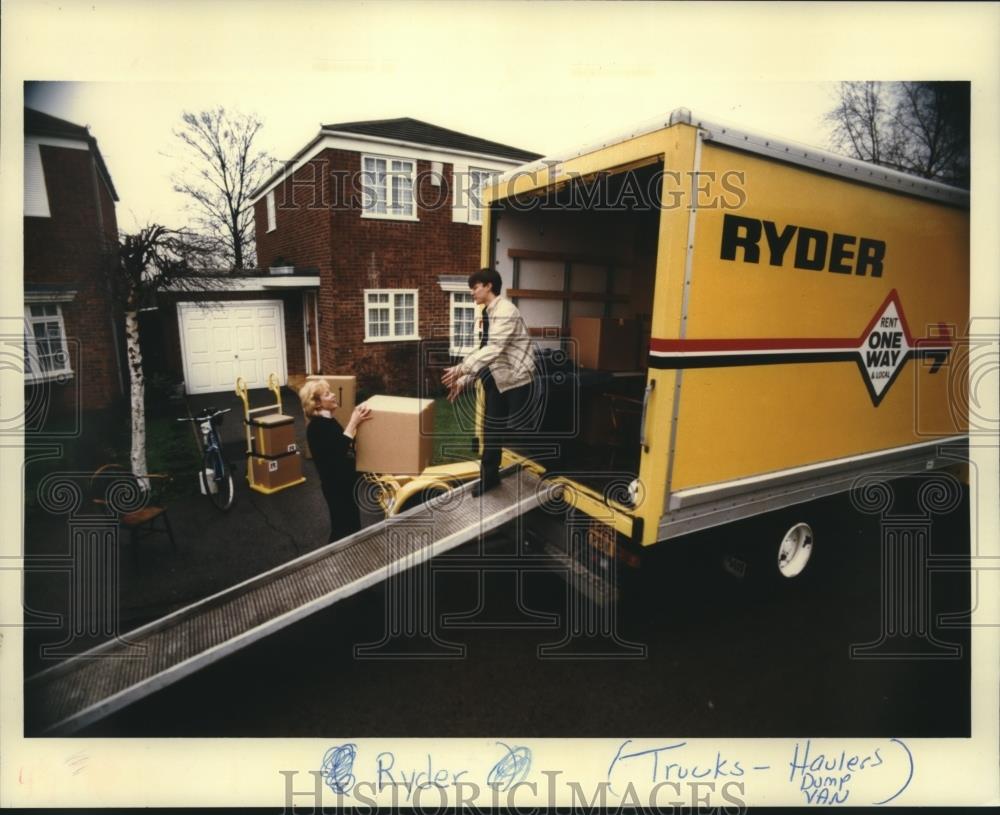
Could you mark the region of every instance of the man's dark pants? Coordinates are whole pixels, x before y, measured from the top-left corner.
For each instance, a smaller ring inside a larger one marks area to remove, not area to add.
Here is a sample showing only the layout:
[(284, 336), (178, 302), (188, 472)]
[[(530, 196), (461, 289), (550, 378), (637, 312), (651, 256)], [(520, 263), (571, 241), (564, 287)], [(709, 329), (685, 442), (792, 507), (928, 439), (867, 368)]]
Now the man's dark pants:
[(528, 412), (528, 401), (531, 389), (531, 383), (500, 393), (491, 375), (483, 376), (485, 395), (485, 412), (483, 432), (484, 445), (481, 466), (482, 488), (494, 486), (499, 480), (499, 471), (501, 460), (502, 448), (507, 438), (526, 422)]

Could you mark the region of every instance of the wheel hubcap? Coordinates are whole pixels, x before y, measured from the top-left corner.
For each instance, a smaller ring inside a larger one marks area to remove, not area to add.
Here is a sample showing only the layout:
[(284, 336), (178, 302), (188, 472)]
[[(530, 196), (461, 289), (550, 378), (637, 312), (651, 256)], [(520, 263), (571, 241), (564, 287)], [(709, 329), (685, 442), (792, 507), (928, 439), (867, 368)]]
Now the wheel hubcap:
[(786, 532), (779, 547), (777, 564), (779, 572), (785, 577), (790, 578), (798, 576), (804, 569), (811, 555), (813, 544), (813, 533), (811, 527), (805, 523), (798, 523)]

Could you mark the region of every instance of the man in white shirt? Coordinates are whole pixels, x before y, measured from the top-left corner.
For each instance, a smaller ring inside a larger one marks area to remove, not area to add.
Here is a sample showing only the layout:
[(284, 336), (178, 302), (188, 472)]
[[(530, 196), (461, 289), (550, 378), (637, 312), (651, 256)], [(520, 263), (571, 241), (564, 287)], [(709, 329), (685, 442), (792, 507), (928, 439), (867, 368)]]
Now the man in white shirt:
[(445, 370), (442, 382), (449, 390), (448, 399), (452, 401), (468, 386), (478, 378), (482, 380), (485, 392), (485, 410), (481, 467), (481, 480), (474, 494), (479, 494), (498, 485), (502, 445), (505, 432), (518, 427), (530, 412), (528, 401), (535, 369), (533, 344), (518, 310), (510, 301), (500, 295), (502, 284), (500, 276), (495, 270), (486, 268), (470, 274), (468, 282), (474, 302), (482, 307), (480, 328), (481, 334), (478, 348), (467, 355), (461, 363)]

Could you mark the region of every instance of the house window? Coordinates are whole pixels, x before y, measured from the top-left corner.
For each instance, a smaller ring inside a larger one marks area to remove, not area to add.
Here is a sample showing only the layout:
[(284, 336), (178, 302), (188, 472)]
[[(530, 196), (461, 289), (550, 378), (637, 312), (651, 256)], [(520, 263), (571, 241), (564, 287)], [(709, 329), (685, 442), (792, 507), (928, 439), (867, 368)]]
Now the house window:
[(414, 194), (416, 161), (364, 155), (362, 161), (363, 216), (376, 217), (416, 220)]
[(276, 219), (275, 204), (274, 191), (272, 191), (267, 193), (266, 199), (267, 219), (267, 231), (270, 232), (275, 230), (276, 226)]
[(469, 189), (468, 220), (469, 224), (482, 224), (482, 189), (496, 173), (496, 171), (469, 167)]
[(70, 365), (64, 325), (60, 305), (55, 303), (40, 303), (24, 306), (25, 317), (24, 343), (25, 375), (26, 380), (41, 380), (73, 374)]
[(450, 335), (450, 354), (455, 355), (465, 355), (474, 349), (475, 337), (475, 325), (476, 313), (475, 304), (470, 293), (466, 292), (451, 292), (450, 297), (451, 304)]
[(415, 340), (419, 338), (417, 334), (418, 316), (418, 290), (365, 290), (365, 341)]

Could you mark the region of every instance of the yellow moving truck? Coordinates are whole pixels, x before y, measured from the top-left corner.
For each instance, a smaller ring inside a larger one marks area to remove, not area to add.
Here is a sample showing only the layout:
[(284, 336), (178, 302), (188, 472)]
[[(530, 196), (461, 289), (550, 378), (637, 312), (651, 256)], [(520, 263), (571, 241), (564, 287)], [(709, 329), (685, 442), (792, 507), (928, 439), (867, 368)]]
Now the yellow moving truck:
[[(575, 510), (595, 520), (594, 545), (626, 555), (677, 536), (794, 506), (808, 514), (804, 503), (848, 489), (864, 473), (903, 474), (953, 465), (964, 457), (967, 429), (954, 363), (969, 317), (969, 223), (968, 192), (832, 154), (706, 122), (679, 108), (670, 115), (594, 146), (509, 171), (484, 191), (482, 264), (496, 269), (542, 350), (544, 390), (539, 395), (562, 423), (543, 420), (535, 435), (512, 448), (544, 468)], [(812, 551), (813, 531), (788, 513), (789, 524), (774, 542), (775, 566), (788, 577), (800, 572)], [(613, 332), (614, 370), (566, 365), (583, 342), (596, 348), (593, 337), (571, 336), (581, 328)], [(638, 343), (631, 366), (621, 364), (622, 343)]]

